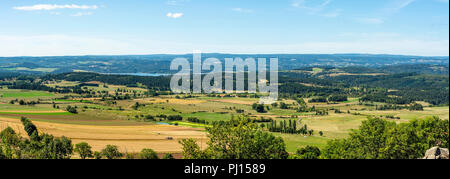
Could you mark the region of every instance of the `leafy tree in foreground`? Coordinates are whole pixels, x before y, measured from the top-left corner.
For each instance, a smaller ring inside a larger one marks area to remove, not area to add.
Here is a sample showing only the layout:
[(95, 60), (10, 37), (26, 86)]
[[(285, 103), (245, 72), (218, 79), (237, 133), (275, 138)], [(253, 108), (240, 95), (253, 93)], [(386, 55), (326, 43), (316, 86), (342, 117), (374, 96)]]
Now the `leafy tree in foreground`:
[(214, 126), (206, 129), (208, 133), (209, 141), (207, 142), (208, 146), (205, 150), (201, 150), (195, 140), (191, 139), (186, 139), (179, 142), (182, 144), (184, 157), (188, 159), (285, 159), (289, 156), (286, 151), (284, 142), (281, 137), (276, 137), (269, 133), (261, 131), (255, 123), (251, 123), (249, 119), (245, 118), (235, 119), (234, 118), (227, 122), (213, 124)]
[(34, 142), (38, 142), (39, 149), (38, 154), (38, 158), (45, 159), (70, 159), (71, 155), (73, 152), (73, 148), (72, 141), (66, 137), (56, 138), (53, 136), (48, 134), (44, 134), (40, 136), (40, 141), (32, 141), (32, 143)]
[(164, 159), (174, 159), (173, 155), (168, 153), (164, 155), (163, 158)]
[(97, 151), (95, 151), (93, 155), (94, 159), (102, 159), (102, 153)]
[(20, 138), (12, 128), (8, 127), (7, 128), (0, 132), (0, 159), (15, 159), (20, 158), (21, 153), (20, 152), (19, 146), (20, 142)]
[(73, 152), (73, 146), (71, 140), (64, 136), (59, 138), (49, 134), (45, 134), (39, 135), (37, 128), (28, 118), (22, 117), (21, 120), (24, 126), (25, 130), (31, 139), (22, 140), (20, 144), (21, 158), (40, 159), (70, 159)]
[(35, 133), (35, 135), (38, 135), (37, 127), (31, 122), (32, 121), (24, 117), (21, 117), (21, 121), (24, 126), (24, 129), (30, 137)]
[(182, 144), (183, 151), (182, 154), (183, 155), (185, 159), (205, 159), (209, 157), (205, 156), (204, 151), (202, 151), (194, 139), (182, 139), (180, 142), (180, 144)]
[(150, 149), (142, 149), (142, 150), (138, 155), (139, 159), (158, 159), (157, 153), (154, 150)]
[(74, 151), (78, 153), (82, 159), (91, 158), (93, 157), (93, 153), (91, 149), (91, 147), (88, 143), (84, 142), (82, 142), (77, 144), (76, 143)]
[(422, 120), (414, 120), (408, 123), (398, 124), (381, 119), (373, 118), (363, 122), (359, 129), (351, 133), (349, 138), (330, 141), (323, 151), (323, 158), (332, 159), (415, 159), (423, 157), (426, 150), (434, 146), (439, 146), (447, 149), (449, 145), (449, 120), (441, 120), (437, 117), (429, 117)]
[(123, 154), (119, 152), (118, 147), (114, 145), (108, 145), (101, 151), (102, 155), (108, 159), (117, 159), (122, 157), (123, 155)]
[(291, 158), (298, 159), (318, 159), (321, 154), (321, 152), (319, 148), (314, 146), (306, 146), (305, 148), (301, 148), (296, 151), (296, 155), (295, 155)]

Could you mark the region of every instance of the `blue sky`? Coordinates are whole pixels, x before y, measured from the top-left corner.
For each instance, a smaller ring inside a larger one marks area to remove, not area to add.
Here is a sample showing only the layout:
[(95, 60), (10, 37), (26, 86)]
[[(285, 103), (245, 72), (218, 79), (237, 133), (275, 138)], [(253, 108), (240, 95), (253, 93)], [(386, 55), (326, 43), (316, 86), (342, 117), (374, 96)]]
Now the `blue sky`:
[(449, 0), (267, 0), (2, 0), (0, 7), (0, 56), (42, 56), (65, 55), (108, 55), (131, 54), (190, 53), (194, 50), (205, 52), (241, 53), (360, 53), (449, 56)]

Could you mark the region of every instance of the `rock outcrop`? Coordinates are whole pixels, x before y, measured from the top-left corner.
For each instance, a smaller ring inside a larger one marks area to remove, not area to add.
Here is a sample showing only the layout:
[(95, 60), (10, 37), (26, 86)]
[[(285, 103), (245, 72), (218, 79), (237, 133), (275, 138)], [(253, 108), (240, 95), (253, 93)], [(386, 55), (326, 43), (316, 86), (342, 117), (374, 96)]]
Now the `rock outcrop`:
[(449, 150), (446, 148), (434, 147), (426, 151), (425, 156), (423, 159), (449, 159)]

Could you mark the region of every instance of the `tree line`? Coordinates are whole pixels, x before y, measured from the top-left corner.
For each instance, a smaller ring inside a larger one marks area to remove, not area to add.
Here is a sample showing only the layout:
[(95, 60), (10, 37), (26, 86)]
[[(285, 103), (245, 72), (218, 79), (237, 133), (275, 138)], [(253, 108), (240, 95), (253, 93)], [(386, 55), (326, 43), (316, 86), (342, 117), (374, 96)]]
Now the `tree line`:
[[(10, 127), (6, 128), (0, 132), (0, 159), (68, 159), (72, 158), (74, 154), (78, 154), (81, 159), (86, 159), (90, 158), (99, 159), (105, 158), (106, 159), (117, 159), (121, 158), (136, 159), (157, 159), (159, 158), (156, 152), (151, 149), (142, 149), (142, 151), (138, 153), (121, 153), (116, 145), (108, 145), (100, 151), (92, 151), (92, 147), (88, 143), (84, 142), (79, 143), (74, 146), (69, 138), (63, 136), (61, 137), (55, 137), (52, 135), (44, 133), (40, 134), (37, 127), (28, 119), (22, 116), (21, 121), (29, 138), (23, 138)], [(173, 159), (173, 154), (165, 154), (162, 159)]]

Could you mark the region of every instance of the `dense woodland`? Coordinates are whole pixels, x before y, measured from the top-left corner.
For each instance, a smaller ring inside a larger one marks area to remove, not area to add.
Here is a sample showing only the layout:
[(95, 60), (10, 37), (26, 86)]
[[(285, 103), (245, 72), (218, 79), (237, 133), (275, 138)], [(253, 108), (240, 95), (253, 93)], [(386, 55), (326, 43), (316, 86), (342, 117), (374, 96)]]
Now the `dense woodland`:
[[(13, 70), (31, 74), (43, 74), (38, 69), (49, 69), (53, 73), (65, 73), (75, 71), (85, 71), (103, 73), (149, 73), (172, 74), (176, 72), (169, 70), (171, 61), (176, 58), (184, 58), (192, 60), (193, 54), (175, 55), (134, 55), (112, 56), (71, 56), (37, 57), (0, 57), (0, 72), (4, 71), (7, 72)], [(426, 65), (448, 65), (449, 57), (434, 57), (412, 56), (390, 55), (351, 54), (224, 54), (212, 53), (210, 54), (202, 54), (202, 59), (211, 58), (217, 58), (223, 62), (225, 58), (267, 58), (279, 58), (279, 70), (290, 70), (300, 68), (306, 68), (316, 65), (324, 66), (332, 64), (337, 67), (360, 66), (369, 68), (379, 71), (384, 69), (388, 72), (392, 71), (390, 65), (402, 64), (403, 65), (413, 65), (418, 63), (422, 63)], [(413, 72), (418, 71), (413, 67), (404, 68), (401, 72)], [(431, 68), (429, 71), (438, 71)], [(448, 70), (443, 74), (448, 74)], [(419, 71), (423, 70), (420, 66)]]

